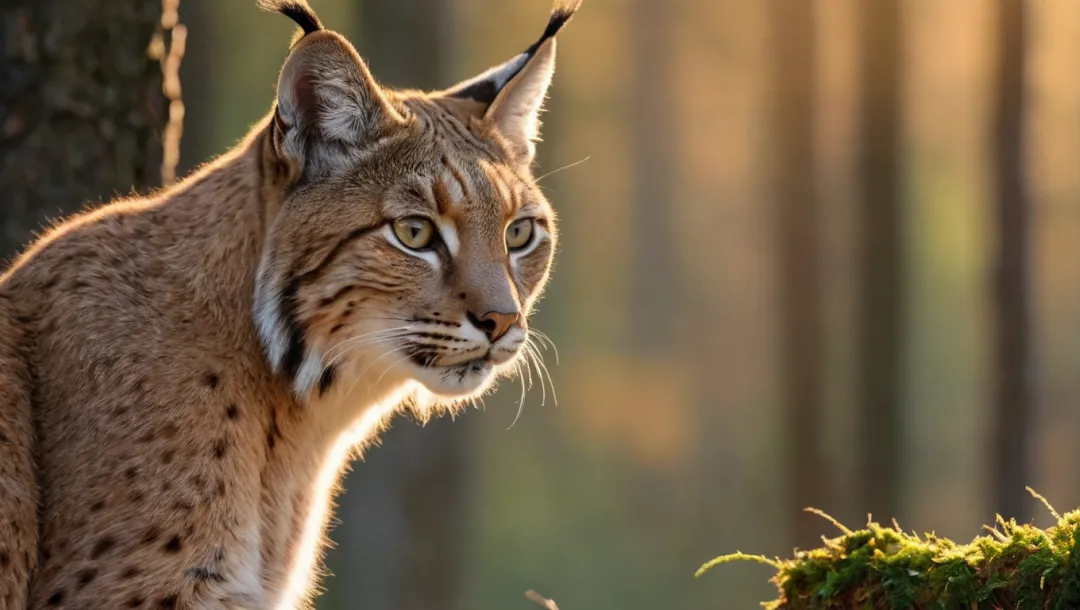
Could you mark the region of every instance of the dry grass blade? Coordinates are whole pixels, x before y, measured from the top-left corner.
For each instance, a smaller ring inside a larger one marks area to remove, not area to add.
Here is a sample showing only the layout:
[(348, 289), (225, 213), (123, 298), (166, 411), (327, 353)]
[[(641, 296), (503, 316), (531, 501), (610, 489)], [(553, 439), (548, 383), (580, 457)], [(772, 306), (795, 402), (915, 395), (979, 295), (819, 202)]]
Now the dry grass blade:
[(554, 601), (546, 598), (533, 590), (529, 590), (524, 594), (527, 598), (535, 602), (547, 610), (559, 610), (558, 607)]
[[(853, 532), (832, 516), (819, 509), (811, 507), (807, 507), (803, 511), (818, 516), (828, 521), (845, 535), (851, 535)], [(868, 515), (868, 522), (872, 521)]]

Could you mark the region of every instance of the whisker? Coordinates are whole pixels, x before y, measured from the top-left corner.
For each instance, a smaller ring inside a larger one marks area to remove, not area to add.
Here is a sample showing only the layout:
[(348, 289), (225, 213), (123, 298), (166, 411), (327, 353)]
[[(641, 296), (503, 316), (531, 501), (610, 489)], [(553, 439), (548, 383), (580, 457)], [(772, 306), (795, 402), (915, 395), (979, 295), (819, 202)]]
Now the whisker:
[(396, 352), (398, 348), (391, 348), (383, 353), (379, 356), (371, 361), (355, 378), (353, 384), (350, 388), (349, 392), (350, 394), (356, 385), (364, 376), (369, 369), (378, 361)]
[(409, 359), (410, 355), (406, 354), (406, 355), (399, 359), (394, 362), (388, 366), (372, 386), (371, 386), (373, 390), (377, 389), (383, 378), (396, 366), (402, 362)]
[(546, 383), (543, 376), (541, 366), (538, 360), (538, 352), (536, 346), (532, 343), (527, 341), (525, 344), (525, 348), (524, 352), (527, 360), (531, 360), (537, 368), (537, 375), (541, 385), (542, 393), (541, 407), (546, 406)]
[(555, 356), (557, 366), (560, 363), (559, 352), (553, 340), (545, 333), (537, 329), (530, 329), (529, 333), (530, 335), (534, 334), (541, 339), (542, 344), (545, 343), (550, 346)]
[(329, 358), (333, 352), (338, 349), (350, 349), (365, 340), (375, 338), (383, 338), (399, 336), (405, 336), (409, 334), (408, 327), (397, 327), (399, 328), (383, 329), (369, 332), (343, 339), (328, 349), (324, 355)]
[(408, 337), (409, 333), (405, 332), (403, 333), (385, 334), (385, 335), (356, 338), (340, 342), (329, 349), (324, 356), (332, 359), (344, 353), (350, 352), (361, 346), (369, 344)]
[(410, 330), (413, 326), (399, 326), (381, 329), (378, 329), (357, 335), (353, 335), (345, 340), (361, 338), (368, 336), (373, 336), (386, 333), (398, 332), (399, 331)]
[(525, 378), (521, 371), (522, 360), (518, 360), (515, 364), (515, 368), (518, 376), (521, 382), (522, 391), (520, 396), (518, 410), (511, 424), (506, 430), (512, 429), (522, 414), (526, 393)]
[[(344, 340), (329, 348), (324, 356), (325, 361), (322, 372), (324, 372), (350, 353), (355, 351), (361, 347), (386, 343), (403, 337), (408, 336), (409, 332), (402, 332), (398, 331), (390, 332), (383, 332), (378, 331)], [(331, 356), (334, 352), (341, 350), (338, 354)]]
[(393, 342), (402, 336), (390, 336), (388, 337), (374, 338), (351, 345), (332, 358), (326, 361), (323, 368), (324, 371), (332, 366), (350, 354), (355, 352), (363, 347), (382, 345)]
[[(525, 373), (527, 374), (528, 382), (528, 390), (532, 389), (534, 382), (533, 383), (532, 369), (529, 362), (527, 358), (523, 358), (525, 365)], [(524, 345), (527, 346), (527, 341)]]
[(377, 331), (349, 337), (342, 340), (337, 344), (345, 346), (365, 340), (376, 338), (384, 338), (388, 336), (407, 336), (413, 332), (408, 329), (388, 329), (381, 331)]
[(379, 321), (390, 321), (411, 322), (415, 322), (415, 320), (405, 318), (397, 317), (371, 316), (367, 316), (363, 317), (351, 317), (348, 319), (352, 322)]
[(411, 326), (399, 326), (383, 329), (379, 329), (351, 336), (344, 339), (343, 342), (347, 342), (353, 340), (389, 333), (399, 332), (411, 329)]
[(557, 393), (553, 379), (547, 366), (543, 359), (542, 354), (540, 354), (532, 343), (530, 338), (526, 343), (533, 347), (532, 352), (536, 360), (537, 367), (546, 375), (552, 388), (553, 400), (556, 407), (558, 404)]
[(592, 156), (588, 156), (578, 161), (561, 167), (544, 174), (535, 180), (536, 184), (537, 183), (550, 176), (558, 173), (566, 169), (572, 168), (589, 160)]

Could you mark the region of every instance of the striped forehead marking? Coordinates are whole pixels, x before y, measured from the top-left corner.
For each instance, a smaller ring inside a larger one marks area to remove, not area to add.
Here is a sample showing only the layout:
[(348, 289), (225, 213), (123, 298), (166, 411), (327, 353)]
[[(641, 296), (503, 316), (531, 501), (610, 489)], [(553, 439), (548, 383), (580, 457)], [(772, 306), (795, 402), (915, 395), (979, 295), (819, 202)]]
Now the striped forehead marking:
[(474, 197), (473, 189), (467, 175), (460, 171), (447, 157), (443, 155), (442, 160), (443, 171), (433, 178), (432, 191), (435, 201), (437, 210), (440, 215), (446, 215), (453, 209), (458, 207)]

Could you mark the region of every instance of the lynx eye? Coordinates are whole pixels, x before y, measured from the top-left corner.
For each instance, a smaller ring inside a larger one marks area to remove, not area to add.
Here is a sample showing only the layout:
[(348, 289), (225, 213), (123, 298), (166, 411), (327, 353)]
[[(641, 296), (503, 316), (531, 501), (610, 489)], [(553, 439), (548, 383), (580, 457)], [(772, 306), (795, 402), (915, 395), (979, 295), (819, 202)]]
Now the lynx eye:
[(393, 228), (395, 235), (402, 244), (408, 248), (416, 250), (420, 250), (430, 247), (433, 243), (436, 236), (436, 231), (432, 222), (426, 218), (418, 217), (407, 217), (394, 221)]
[(506, 243), (509, 250), (520, 250), (528, 246), (531, 241), (534, 231), (534, 220), (530, 218), (528, 219), (521, 219), (510, 224), (506, 231)]

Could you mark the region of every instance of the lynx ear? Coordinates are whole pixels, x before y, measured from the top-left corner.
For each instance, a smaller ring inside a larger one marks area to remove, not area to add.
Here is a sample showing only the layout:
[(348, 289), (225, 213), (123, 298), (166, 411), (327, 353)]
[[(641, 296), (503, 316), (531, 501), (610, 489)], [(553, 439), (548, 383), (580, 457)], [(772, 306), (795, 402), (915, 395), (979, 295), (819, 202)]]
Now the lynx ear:
[(485, 106), (484, 120), (506, 138), (523, 163), (531, 162), (535, 154), (535, 141), (539, 135), (539, 115), (554, 73), (556, 44), (555, 36), (579, 8), (582, 0), (557, 0), (548, 24), (540, 39), (523, 52), (506, 62), (459, 84), (444, 92), (446, 96), (473, 100)]
[(351, 44), (339, 34), (324, 29), (304, 2), (297, 0), (264, 0), (262, 6), (281, 12), (294, 19), (303, 29), (280, 73), (274, 125), (274, 144), (278, 155), (289, 163), (292, 180), (349, 167), (371, 144), (402, 121)]

